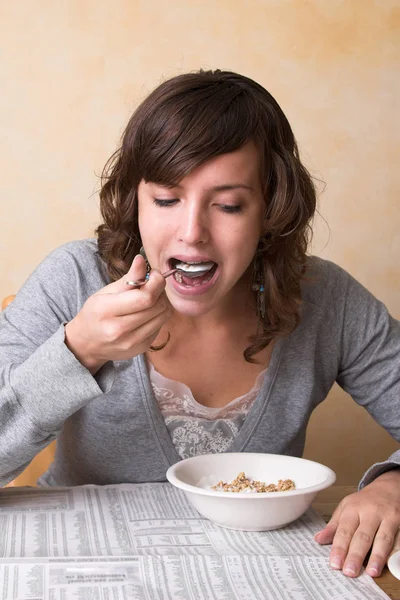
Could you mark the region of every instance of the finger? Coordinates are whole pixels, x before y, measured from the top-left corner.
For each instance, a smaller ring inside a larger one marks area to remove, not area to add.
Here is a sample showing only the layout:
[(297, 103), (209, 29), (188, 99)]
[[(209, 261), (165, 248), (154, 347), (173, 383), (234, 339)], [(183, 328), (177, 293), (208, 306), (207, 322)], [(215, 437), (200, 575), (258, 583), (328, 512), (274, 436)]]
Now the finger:
[(382, 522), (376, 534), (371, 553), (366, 569), (367, 573), (372, 577), (376, 577), (380, 575), (391, 552), (395, 550), (396, 544), (400, 547), (399, 536), (399, 527), (398, 522), (391, 522), (382, 521)]
[(133, 332), (125, 337), (120, 343), (120, 352), (123, 358), (130, 358), (148, 350), (150, 346), (156, 338), (162, 327), (165, 323), (167, 319), (165, 313), (162, 313), (139, 327)]
[(113, 293), (107, 294), (106, 307), (103, 304), (101, 309), (105, 311), (106, 316), (119, 316), (135, 314), (148, 309), (156, 305), (160, 301), (164, 302), (165, 307), (168, 301), (165, 294), (162, 296), (165, 286), (165, 280), (159, 271), (153, 270), (149, 276), (148, 282), (143, 287), (136, 289), (128, 288), (126, 284), (123, 292)]
[(319, 544), (324, 545), (331, 544), (334, 538), (334, 536), (337, 530), (338, 524), (337, 522), (331, 519), (325, 527), (325, 528), (316, 534), (314, 538)]
[(380, 520), (378, 516), (371, 517), (362, 519), (351, 540), (342, 570), (345, 575), (351, 577), (357, 577), (359, 574), (364, 560), (368, 552), (371, 548), (376, 534), (380, 525)]
[(160, 301), (154, 306), (148, 309), (142, 310), (138, 312), (120, 316), (109, 320), (104, 326), (104, 334), (108, 344), (117, 343), (119, 341), (124, 341), (129, 336), (140, 329), (144, 325), (151, 322), (157, 317), (162, 315), (165, 323), (171, 316), (171, 308), (169, 303), (165, 297), (165, 301)]
[(148, 278), (145, 285), (140, 288), (141, 291), (151, 294), (155, 291), (157, 296), (159, 296), (166, 286), (166, 280), (158, 270), (152, 269), (149, 274)]
[(352, 538), (359, 525), (359, 519), (357, 514), (351, 514), (349, 517), (342, 514), (339, 519), (336, 531), (334, 535), (329, 561), (330, 565), (333, 569), (342, 569), (345, 561)]
[(140, 254), (135, 256), (135, 257), (128, 272), (119, 280), (122, 286), (121, 291), (127, 290), (127, 281), (145, 280), (147, 270), (147, 266), (146, 262)]
[(169, 303), (165, 294), (163, 293), (166, 286), (166, 281), (160, 272), (156, 270), (152, 270), (145, 285), (139, 289), (133, 289), (126, 291), (122, 294), (118, 294), (117, 302), (118, 300), (117, 314), (122, 315), (127, 315), (140, 312), (156, 306), (160, 301), (162, 305), (161, 308), (165, 308)]
[(143, 257), (139, 254), (134, 257), (134, 258), (128, 272), (119, 279), (104, 287), (96, 293), (99, 294), (108, 294), (122, 292), (126, 291), (128, 287), (125, 282), (131, 280), (135, 281), (139, 279), (144, 279), (146, 276), (146, 263)]
[(331, 544), (337, 529), (341, 512), (341, 504), (335, 510), (332, 515), (332, 516), (326, 525), (324, 529), (315, 534), (314, 538), (318, 543), (322, 545)]

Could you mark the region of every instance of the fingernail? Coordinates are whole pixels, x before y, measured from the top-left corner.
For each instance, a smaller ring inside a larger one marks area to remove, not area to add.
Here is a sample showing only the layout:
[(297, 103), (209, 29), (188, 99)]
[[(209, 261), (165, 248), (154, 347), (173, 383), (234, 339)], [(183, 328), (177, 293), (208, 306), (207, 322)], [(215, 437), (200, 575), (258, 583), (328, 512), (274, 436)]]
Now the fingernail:
[(378, 563), (372, 563), (372, 564), (367, 566), (367, 573), (371, 576), (376, 576), (378, 575), (380, 570), (379, 567)]
[(357, 568), (355, 563), (351, 562), (347, 564), (346, 564), (343, 570), (344, 575), (355, 576), (357, 572)]
[(342, 565), (341, 557), (339, 556), (334, 556), (330, 558), (330, 566), (334, 569), (340, 569)]

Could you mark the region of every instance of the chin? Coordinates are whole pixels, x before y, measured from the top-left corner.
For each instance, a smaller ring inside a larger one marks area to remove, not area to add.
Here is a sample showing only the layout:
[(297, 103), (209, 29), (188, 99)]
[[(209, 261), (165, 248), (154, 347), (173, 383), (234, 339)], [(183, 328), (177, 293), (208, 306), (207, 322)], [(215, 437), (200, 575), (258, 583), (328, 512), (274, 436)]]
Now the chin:
[(188, 317), (198, 317), (206, 314), (210, 312), (215, 308), (215, 304), (210, 302), (206, 302), (192, 301), (169, 296), (167, 292), (168, 298), (175, 312)]

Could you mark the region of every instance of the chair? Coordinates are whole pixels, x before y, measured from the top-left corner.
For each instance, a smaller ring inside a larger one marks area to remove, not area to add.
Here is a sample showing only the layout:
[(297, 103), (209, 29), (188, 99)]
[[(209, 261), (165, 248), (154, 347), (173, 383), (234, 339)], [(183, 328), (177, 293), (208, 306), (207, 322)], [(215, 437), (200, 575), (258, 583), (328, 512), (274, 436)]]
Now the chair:
[(6, 297), (5, 297), (2, 302), (1, 307), (2, 311), (3, 310), (14, 300), (15, 296), (16, 295), (10, 295)]
[[(49, 466), (53, 460), (55, 452), (55, 441), (53, 441), (36, 456), (25, 470), (5, 487), (22, 486), (35, 486), (38, 478)], [(3, 310), (12, 302), (16, 295), (9, 295), (3, 299), (1, 306), (2, 310)]]

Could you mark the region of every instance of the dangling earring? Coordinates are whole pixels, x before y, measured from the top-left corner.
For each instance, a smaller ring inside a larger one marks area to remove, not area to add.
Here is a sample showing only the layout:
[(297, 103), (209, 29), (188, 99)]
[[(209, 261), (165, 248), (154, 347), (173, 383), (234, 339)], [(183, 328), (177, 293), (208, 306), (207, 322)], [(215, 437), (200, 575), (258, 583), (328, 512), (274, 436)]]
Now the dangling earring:
[(144, 259), (146, 263), (146, 279), (148, 279), (151, 268), (151, 267), (149, 263), (143, 246), (142, 245), (139, 251), (140, 254)]
[(258, 291), (257, 300), (257, 310), (258, 314), (262, 321), (264, 321), (265, 317), (265, 289), (263, 284), (262, 283), (259, 287)]
[(257, 313), (259, 320), (263, 322), (265, 318), (265, 305), (266, 301), (265, 296), (264, 277), (264, 273), (262, 257), (261, 253), (258, 247), (254, 263), (254, 272), (252, 289), (257, 292)]

